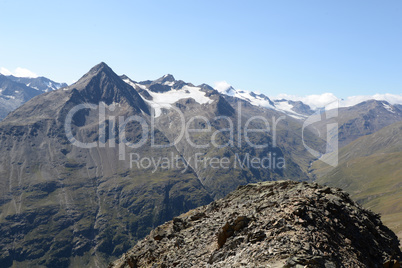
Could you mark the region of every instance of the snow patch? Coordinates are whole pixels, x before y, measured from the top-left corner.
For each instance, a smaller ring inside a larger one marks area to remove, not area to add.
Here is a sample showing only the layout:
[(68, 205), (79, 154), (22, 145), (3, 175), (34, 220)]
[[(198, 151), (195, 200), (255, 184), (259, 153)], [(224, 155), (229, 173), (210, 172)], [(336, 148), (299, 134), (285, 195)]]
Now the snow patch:
[(295, 112), (292, 110), (293, 106), (287, 102), (281, 102), (275, 103), (275, 106), (272, 105), (268, 97), (258, 95), (253, 92), (238, 90), (235, 89), (229, 84), (225, 81), (215, 82), (215, 89), (222, 94), (242, 99), (246, 101), (255, 106), (257, 106), (275, 110), (282, 112), (294, 118), (299, 119), (305, 119), (306, 116)]
[(205, 92), (201, 91), (201, 88), (197, 87), (193, 87), (185, 85), (181, 89), (175, 90), (173, 89), (169, 91), (161, 93), (153, 92), (149, 90), (143, 85), (131, 82), (129, 79), (122, 80), (133, 87), (137, 86), (146, 91), (152, 96), (152, 100), (143, 99), (155, 110), (155, 117), (159, 117), (162, 113), (162, 108), (169, 109), (171, 108), (173, 104), (182, 99), (193, 98), (197, 103), (202, 104), (212, 103), (214, 101), (205, 95)]
[(385, 109), (392, 113), (396, 113), (395, 112), (391, 106), (384, 102), (382, 103)]
[(166, 85), (172, 87), (173, 86), (175, 82), (173, 81), (170, 82), (168, 81), (164, 82), (163, 85)]
[(163, 111), (160, 109), (164, 108), (169, 109), (173, 104), (182, 99), (190, 98), (194, 99), (197, 103), (201, 104), (212, 103), (211, 99), (205, 96), (205, 92), (203, 92), (197, 87), (191, 87), (186, 85), (182, 89), (178, 90), (171, 90), (163, 93), (159, 93), (148, 91), (148, 92), (152, 97), (152, 101), (146, 100), (155, 110), (155, 117), (159, 117)]
[(307, 116), (297, 113), (291, 109), (295, 107), (292, 105), (287, 101), (278, 101), (273, 103), (275, 103), (276, 110), (278, 110), (285, 113), (290, 116), (297, 119), (305, 119), (306, 117)]
[(145, 85), (137, 84), (136, 84), (138, 87), (144, 90), (146, 90), (147, 89)]
[(222, 94), (223, 94), (241, 99), (245, 100), (256, 106), (259, 106), (267, 108), (275, 109), (275, 107), (271, 105), (269, 101), (266, 99), (260, 96), (256, 95), (251, 95), (251, 92), (239, 90), (234, 89), (230, 84), (225, 81), (214, 82), (215, 90), (216, 90)]
[(351, 96), (344, 99), (340, 99), (332, 93), (324, 93), (319, 95), (315, 95), (299, 96), (295, 95), (281, 94), (275, 97), (271, 97), (274, 101), (277, 100), (283, 99), (295, 101), (300, 101), (310, 106), (312, 110), (316, 110), (324, 107), (331, 103), (338, 101), (339, 103), (339, 107), (350, 107), (369, 100), (386, 101), (392, 105), (397, 104), (402, 104), (402, 93), (401, 95), (385, 93), (386, 94), (365, 95)]
[(253, 96), (252, 96), (250, 92), (244, 91), (237, 91), (235, 95), (233, 96), (245, 100), (251, 103), (252, 105), (259, 106), (272, 109), (275, 109), (275, 107), (271, 105), (269, 101), (266, 99), (257, 95)]

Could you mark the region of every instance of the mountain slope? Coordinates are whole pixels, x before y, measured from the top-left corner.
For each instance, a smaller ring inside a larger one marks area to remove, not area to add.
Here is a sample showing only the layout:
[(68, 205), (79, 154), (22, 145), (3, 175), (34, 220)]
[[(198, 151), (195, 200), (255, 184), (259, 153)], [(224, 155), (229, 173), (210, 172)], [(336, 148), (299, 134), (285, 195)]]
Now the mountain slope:
[[(338, 123), (338, 130), (336, 134), (339, 140), (338, 145), (342, 147), (362, 136), (371, 134), (386, 126), (390, 125), (396, 122), (402, 121), (402, 110), (398, 104), (392, 105), (388, 102), (384, 100), (376, 100), (372, 100), (364, 101), (355, 105), (346, 107), (340, 106), (337, 110), (337, 116), (334, 118), (326, 118), (321, 116), (319, 121), (306, 127), (321, 139), (326, 140), (327, 130), (327, 124)], [(257, 107), (261, 107), (270, 110), (274, 110), (286, 114), (286, 116), (294, 118), (304, 122), (307, 118), (315, 113), (321, 112), (335, 105), (334, 100), (327, 108), (323, 107), (317, 107), (313, 109), (308, 105), (300, 101), (295, 101), (283, 99), (277, 99), (273, 101), (263, 94), (255, 94), (254, 92), (242, 91), (237, 90), (230, 86), (222, 88), (218, 88), (221, 94), (243, 100)], [(333, 95), (331, 99), (336, 100), (336, 97)], [(340, 99), (339, 104), (344, 105)]]
[[(290, 178), (297, 180), (307, 180), (307, 167), (314, 157), (306, 154), (301, 138), (301, 124), (297, 119), (288, 118), (281, 112), (254, 106), (243, 100), (222, 95), (207, 85), (196, 87), (167, 75), (154, 81), (135, 82), (125, 77), (119, 77), (106, 64), (102, 63), (93, 68), (72, 86), (36, 96), (10, 114), (0, 125), (0, 188), (0, 231), (4, 234), (0, 239), (1, 254), (0, 259), (4, 266), (85, 267), (104, 267), (109, 260), (125, 251), (154, 227), (179, 214), (223, 196), (242, 185), (252, 182)], [(319, 147), (323, 143), (312, 134), (306, 133), (306, 140)], [(181, 129), (203, 130), (186, 133), (179, 140)], [(270, 129), (261, 118), (268, 118)], [(220, 168), (221, 161), (227, 161), (224, 168)], [(267, 145), (261, 149), (253, 145)], [(204, 144), (212, 145), (205, 147), (196, 146)], [(246, 129), (258, 130), (247, 133)], [(248, 120), (256, 116), (257, 120)]]
[(246, 101), (255, 106), (275, 110), (285, 114), (290, 117), (302, 120), (306, 118), (310, 115), (314, 113), (309, 106), (305, 104), (300, 101), (294, 101), (282, 99), (273, 101), (268, 97), (263, 94), (257, 94), (253, 92), (238, 90), (234, 89), (233, 87), (228, 85), (227, 87), (219, 88), (218, 90), (221, 94), (239, 99)]
[(401, 260), (402, 255), (395, 234), (382, 224), (379, 216), (362, 208), (351, 200), (348, 195), (340, 190), (312, 184), (285, 181), (281, 182), (266, 182), (240, 187), (225, 198), (179, 216), (155, 229), (120, 259), (111, 264), (109, 268), (142, 267), (301, 267), (383, 267)]
[[(0, 227), (2, 235), (0, 239), (0, 262), (4, 268), (13, 265), (24, 267), (104, 267), (111, 257), (119, 255), (130, 247), (134, 241), (146, 235), (151, 228), (189, 209), (208, 203), (212, 200), (191, 169), (184, 171), (177, 169), (160, 169), (152, 175), (152, 169), (131, 169), (129, 161), (119, 161), (120, 153), (118, 129), (113, 128), (112, 118), (146, 115), (143, 120), (147, 120), (148, 107), (135, 90), (125, 83), (105, 64), (101, 63), (93, 68), (76, 83), (63, 90), (52, 91), (34, 98), (9, 115), (0, 125), (0, 136), (2, 143), (0, 150)], [(83, 143), (98, 143), (94, 148), (80, 148), (71, 144), (65, 128), (66, 117), (73, 107), (84, 104), (98, 104), (104, 102), (108, 113), (103, 122), (99, 122), (99, 108), (79, 110), (72, 118), (71, 131), (73, 136)], [(148, 142), (139, 149), (126, 148), (127, 156), (134, 151), (150, 158), (178, 156), (177, 163), (184, 165), (180, 155), (174, 148), (163, 148), (155, 151)], [(137, 142), (143, 131), (137, 121), (126, 124), (126, 137), (128, 141)], [(166, 137), (155, 128), (155, 138), (162, 144), (167, 142)], [(105, 136), (99, 136), (99, 126), (106, 126)]]
[[(241, 184), (288, 179), (300, 181), (309, 180), (309, 166), (316, 158), (308, 153), (303, 143), (321, 152), (325, 145), (322, 139), (308, 130), (302, 135), (303, 121), (283, 109), (271, 108), (253, 104), (252, 99), (274, 105), (266, 96), (250, 93), (241, 97), (222, 94), (206, 84), (198, 86), (176, 79), (170, 74), (153, 81), (136, 82), (125, 76), (118, 77), (104, 62), (94, 67), (77, 82), (68, 87), (36, 96), (14, 111), (0, 125), (0, 188), (0, 231), (4, 234), (0, 239), (0, 261), (6, 266), (83, 267), (105, 267), (109, 260), (125, 251), (154, 227), (188, 210), (222, 197), (234, 190)], [(312, 112), (301, 103), (286, 103), (295, 108), (291, 113), (308, 115)]]
[[(214, 198), (219, 198), (236, 189), (238, 185), (242, 185), (252, 182), (271, 180), (277, 180), (283, 178), (302, 180), (308, 180), (307, 169), (314, 157), (308, 154), (302, 143), (300, 122), (278, 111), (271, 109), (267, 109), (252, 105), (247, 101), (234, 97), (223, 95), (205, 84), (196, 87), (189, 83), (175, 80), (173, 76), (167, 75), (152, 82), (135, 82), (124, 75), (123, 80), (135, 88), (152, 108), (155, 116), (155, 124), (167, 137), (172, 144), (176, 140), (175, 146), (196, 173), (199, 179)], [(305, 136), (305, 141), (313, 145), (317, 148), (321, 148), (323, 143), (307, 130)], [(196, 129), (195, 133), (190, 132), (182, 133), (183, 129)], [(264, 159), (264, 163), (259, 162), (254, 165), (251, 161)], [(223, 160), (226, 164), (222, 165)]]
[(313, 167), (317, 176), (317, 182), (324, 183), (333, 186), (339, 187), (350, 193), (352, 198), (366, 207), (378, 213), (381, 213), (385, 223), (392, 229), (402, 238), (402, 186), (401, 182), (402, 174), (402, 139), (402, 122), (398, 122), (382, 129), (370, 135), (362, 137), (358, 139), (341, 149), (339, 153), (339, 165), (333, 169), (317, 162)]
[[(359, 138), (360, 137), (374, 133), (385, 127), (394, 123), (402, 121), (402, 111), (396, 106), (392, 105), (385, 101), (369, 100), (350, 107), (342, 107), (338, 109), (338, 114), (336, 121), (338, 123), (338, 131), (339, 147), (342, 147)], [(332, 117), (331, 119), (324, 119), (308, 127), (320, 136), (324, 136), (326, 132), (327, 124), (336, 122)]]

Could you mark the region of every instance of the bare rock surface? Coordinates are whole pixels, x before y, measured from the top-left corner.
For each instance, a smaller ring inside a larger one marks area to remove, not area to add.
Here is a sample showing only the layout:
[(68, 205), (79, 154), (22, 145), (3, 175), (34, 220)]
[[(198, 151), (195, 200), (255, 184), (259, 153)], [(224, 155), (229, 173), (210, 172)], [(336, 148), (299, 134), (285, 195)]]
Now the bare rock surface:
[(348, 194), (339, 189), (321, 186), (315, 183), (311, 184), (288, 181), (264, 182), (242, 186), (224, 198), (190, 211), (156, 228), (144, 239), (140, 241), (128, 252), (108, 267), (132, 267), (328, 267), (399, 267), (401, 256), (398, 239), (392, 231), (382, 224), (380, 216), (364, 209), (350, 199)]

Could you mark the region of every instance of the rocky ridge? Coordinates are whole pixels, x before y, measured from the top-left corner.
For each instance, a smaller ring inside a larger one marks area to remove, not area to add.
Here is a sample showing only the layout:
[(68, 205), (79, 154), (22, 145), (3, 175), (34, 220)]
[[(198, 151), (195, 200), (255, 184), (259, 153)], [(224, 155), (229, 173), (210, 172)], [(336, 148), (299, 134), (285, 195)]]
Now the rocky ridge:
[(399, 243), (394, 233), (382, 224), (379, 215), (364, 209), (350, 199), (348, 194), (339, 189), (326, 187), (315, 184), (301, 183), (289, 181), (263, 182), (242, 186), (226, 197), (210, 204), (190, 211), (156, 228), (120, 259), (110, 264), (108, 268), (143, 267), (398, 267), (402, 254), (398, 247)]
[(16, 109), (29, 100), (34, 97), (43, 93), (59, 89), (68, 85), (64, 83), (58, 83), (44, 77), (31, 78), (25, 77), (15, 77), (11, 75), (8, 76), (0, 74), (0, 121), (4, 119), (10, 112)]

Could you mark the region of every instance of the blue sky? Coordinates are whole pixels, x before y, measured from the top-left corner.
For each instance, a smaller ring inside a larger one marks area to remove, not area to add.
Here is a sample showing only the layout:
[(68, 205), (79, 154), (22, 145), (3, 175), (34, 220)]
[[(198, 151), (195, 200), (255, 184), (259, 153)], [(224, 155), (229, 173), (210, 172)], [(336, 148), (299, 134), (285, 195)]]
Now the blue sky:
[(271, 96), (283, 93), (298, 95), (320, 94), (326, 92), (331, 92), (342, 98), (352, 95), (371, 95), (377, 93), (402, 94), (402, 1), (342, 0), (328, 1), (156, 1), (35, 1), (0, 0), (0, 66), (11, 70), (22, 67), (57, 81), (73, 82), (78, 79), (94, 65), (103, 60), (119, 74), (125, 74), (135, 80), (155, 79), (167, 73), (173, 74), (176, 78), (196, 84), (207, 83), (212, 85), (217, 81), (225, 80), (238, 89), (255, 90)]

